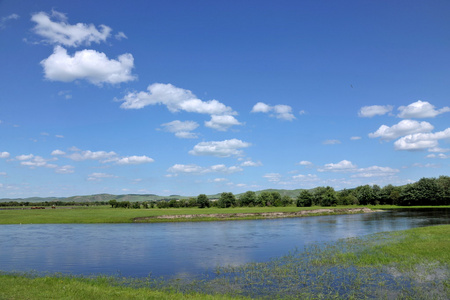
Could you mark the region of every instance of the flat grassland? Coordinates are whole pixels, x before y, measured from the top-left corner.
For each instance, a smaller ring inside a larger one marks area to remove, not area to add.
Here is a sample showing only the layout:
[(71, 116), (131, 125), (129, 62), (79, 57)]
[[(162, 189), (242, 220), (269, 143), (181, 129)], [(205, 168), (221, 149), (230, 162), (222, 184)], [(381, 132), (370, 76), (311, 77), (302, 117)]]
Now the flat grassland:
[(292, 206), (284, 207), (248, 207), (226, 208), (198, 208), (138, 209), (110, 208), (109, 206), (91, 207), (79, 207), (67, 208), (63, 207), (55, 209), (48, 208), (44, 209), (14, 209), (0, 210), (0, 224), (53, 224), (86, 223), (122, 223), (145, 222), (204, 221), (229, 220), (252, 219), (261, 219), (273, 217), (277, 213), (285, 213), (285, 215), (279, 214), (279, 217), (287, 217), (304, 216), (293, 214), (305, 211), (305, 215), (322, 215), (367, 212), (381, 208), (383, 206), (348, 206), (326, 207), (296, 207)]

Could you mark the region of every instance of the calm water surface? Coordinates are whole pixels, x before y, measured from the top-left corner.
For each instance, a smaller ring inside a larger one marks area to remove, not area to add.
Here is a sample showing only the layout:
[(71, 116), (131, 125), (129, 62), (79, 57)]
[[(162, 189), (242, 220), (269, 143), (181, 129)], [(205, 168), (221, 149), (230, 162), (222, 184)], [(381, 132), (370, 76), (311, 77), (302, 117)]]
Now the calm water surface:
[(450, 224), (450, 209), (429, 209), (425, 210), (399, 210), (364, 214), (260, 220), (209, 222), (164, 223), (156, 224), (55, 224), (33, 225), (0, 225), (0, 271), (43, 271), (90, 275), (97, 273), (138, 277), (143, 277), (151, 274), (155, 276), (188, 276), (200, 274), (210, 271), (217, 266), (244, 264), (248, 262), (264, 261), (286, 254), (297, 247), (301, 249), (306, 245), (317, 242), (331, 242), (341, 238), (356, 237), (378, 232), (398, 230), (441, 224)]

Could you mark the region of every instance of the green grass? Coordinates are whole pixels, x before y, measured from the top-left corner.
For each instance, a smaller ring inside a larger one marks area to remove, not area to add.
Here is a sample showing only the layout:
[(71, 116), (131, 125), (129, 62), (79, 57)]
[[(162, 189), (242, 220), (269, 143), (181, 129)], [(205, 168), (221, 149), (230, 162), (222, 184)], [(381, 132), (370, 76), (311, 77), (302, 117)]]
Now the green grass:
[(211, 295), (195, 293), (183, 293), (163, 291), (159, 291), (147, 288), (135, 288), (123, 286), (117, 286), (111, 285), (111, 281), (108, 277), (91, 279), (84, 278), (62, 277), (41, 277), (31, 278), (27, 276), (19, 275), (0, 275), (0, 299), (18, 300), (29, 299), (27, 300), (50, 299), (68, 299), (78, 300), (91, 299), (95, 300), (132, 299), (147, 299), (164, 300), (175, 299), (218, 300), (237, 299), (222, 295)]
[[(20, 210), (0, 210), (0, 224), (42, 224), (95, 223), (132, 223), (134, 218), (143, 217), (151, 217), (165, 215), (204, 214), (250, 213), (275, 212), (293, 212), (303, 210), (321, 209), (326, 207), (313, 207), (301, 208), (291, 206), (287, 207), (250, 207), (228, 208), (204, 208), (206, 209), (194, 208), (150, 209), (130, 209), (103, 207), (78, 207), (70, 209), (63, 208), (57, 209), (34, 210), (28, 209)], [(200, 219), (176, 220), (172, 219), (168, 220), (159, 219), (152, 222), (197, 221)], [(355, 208), (359, 206), (337, 206), (332, 209), (345, 208)], [(202, 217), (201, 221), (207, 221), (220, 220), (216, 218), (203, 219)], [(256, 218), (247, 218), (251, 220)]]

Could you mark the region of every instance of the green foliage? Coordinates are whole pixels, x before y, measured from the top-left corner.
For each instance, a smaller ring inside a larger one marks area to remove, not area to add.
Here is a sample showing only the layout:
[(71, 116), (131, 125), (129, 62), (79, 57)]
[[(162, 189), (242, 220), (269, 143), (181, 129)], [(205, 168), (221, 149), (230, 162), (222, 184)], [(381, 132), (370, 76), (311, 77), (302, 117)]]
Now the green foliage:
[(219, 199), (218, 202), (218, 207), (223, 208), (233, 207), (236, 206), (236, 199), (233, 193), (229, 192), (225, 192), (221, 194)]
[(240, 206), (255, 206), (257, 202), (257, 197), (255, 192), (251, 191), (248, 191), (246, 192), (240, 196), (239, 200)]
[(260, 206), (272, 206), (273, 200), (273, 196), (272, 192), (267, 191), (263, 191), (262, 193), (258, 195), (257, 200), (257, 205)]
[(337, 196), (335, 191), (333, 187), (328, 186), (326, 187), (319, 187), (315, 190), (314, 195), (314, 202), (315, 204), (319, 204), (321, 206), (333, 206), (337, 205)]
[(296, 202), (296, 206), (299, 207), (308, 207), (312, 206), (313, 200), (313, 195), (310, 191), (306, 190), (302, 190), (298, 196), (297, 197)]
[(200, 194), (197, 198), (197, 203), (199, 208), (207, 208), (211, 206), (210, 200), (208, 198), (205, 194)]

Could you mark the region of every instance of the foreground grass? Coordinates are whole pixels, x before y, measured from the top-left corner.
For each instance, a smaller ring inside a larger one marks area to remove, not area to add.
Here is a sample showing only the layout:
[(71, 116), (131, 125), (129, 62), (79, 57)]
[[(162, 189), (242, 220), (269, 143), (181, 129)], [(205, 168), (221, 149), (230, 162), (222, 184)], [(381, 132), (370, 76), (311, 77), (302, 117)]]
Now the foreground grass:
[(182, 293), (153, 290), (148, 288), (136, 288), (121, 286), (115, 286), (111, 285), (109, 277), (92, 279), (61, 277), (43, 277), (31, 278), (26, 276), (14, 275), (0, 275), (0, 299), (19, 300), (26, 299), (30, 300), (47, 299), (65, 299), (82, 300), (87, 299), (99, 300), (103, 299), (108, 300), (121, 299), (145, 299), (166, 300), (177, 299), (220, 300), (237, 299), (222, 295), (211, 295), (195, 293)]
[(250, 263), (235, 267), (221, 267), (216, 269), (215, 275), (197, 280), (169, 279), (164, 280), (149, 278), (140, 279), (124, 278), (100, 277), (94, 279), (62, 277), (57, 276), (41, 278), (23, 275), (0, 275), (0, 299), (176, 299), (228, 299), (248, 297), (262, 299), (450, 299), (450, 225), (440, 225), (395, 232), (381, 233), (361, 238), (351, 238), (328, 244), (316, 244), (295, 250), (287, 255), (262, 263)]
[[(273, 212), (294, 212), (302, 210), (310, 210), (319, 209), (325, 207), (309, 207), (301, 208), (290, 206), (288, 207), (250, 207), (228, 208), (183, 208), (161, 209), (123, 209), (121, 208), (113, 209), (109, 207), (78, 207), (70, 209), (56, 209), (34, 210), (28, 209), (20, 210), (0, 210), (0, 224), (58, 224), (81, 223), (132, 223), (135, 218), (162, 216), (163, 215), (206, 214), (256, 213)], [(165, 220), (159, 219), (152, 222), (194, 221), (199, 221), (195, 219), (185, 220)], [(332, 207), (330, 209), (356, 208), (364, 206), (338, 206)], [(216, 218), (202, 219), (202, 221), (209, 221), (220, 220)]]

